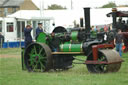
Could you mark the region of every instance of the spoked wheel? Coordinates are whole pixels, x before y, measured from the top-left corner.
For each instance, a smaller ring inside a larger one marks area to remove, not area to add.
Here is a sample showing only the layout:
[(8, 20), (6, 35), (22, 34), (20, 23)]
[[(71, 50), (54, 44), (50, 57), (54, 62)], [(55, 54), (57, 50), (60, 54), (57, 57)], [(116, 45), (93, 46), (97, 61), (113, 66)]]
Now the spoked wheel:
[[(87, 64), (87, 66), (88, 70), (92, 73), (103, 73), (112, 72), (116, 72), (120, 69), (121, 65), (121, 62), (124, 60), (122, 60), (117, 52), (113, 50), (100, 50), (98, 53), (98, 61), (105, 61), (109, 64)], [(90, 54), (87, 59), (88, 60), (93, 60), (93, 57), (92, 56), (94, 55)]]
[(41, 72), (48, 71), (51, 67), (52, 69), (52, 59), (51, 50), (46, 44), (38, 43), (33, 43), (26, 48), (24, 56), (25, 56), (25, 64), (28, 70), (28, 71), (32, 71), (36, 72), (36, 71), (40, 72), (41, 70)]

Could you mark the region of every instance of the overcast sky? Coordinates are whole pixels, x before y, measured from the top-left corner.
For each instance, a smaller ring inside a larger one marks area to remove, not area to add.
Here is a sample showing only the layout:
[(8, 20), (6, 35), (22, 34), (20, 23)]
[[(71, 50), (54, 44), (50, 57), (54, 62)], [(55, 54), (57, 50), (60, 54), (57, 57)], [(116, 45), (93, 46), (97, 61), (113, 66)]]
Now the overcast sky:
[[(85, 7), (90, 7), (94, 8), (95, 7), (99, 7), (104, 6), (102, 5), (109, 3), (107, 2), (111, 2), (111, 1), (116, 3), (118, 5), (128, 5), (128, 0), (72, 0), (72, 3), (73, 9), (77, 9)], [(38, 5), (38, 7), (44, 6), (45, 10), (46, 9), (48, 5), (55, 4), (61, 5), (69, 9), (71, 9), (71, 0), (32, 0), (34, 3)]]

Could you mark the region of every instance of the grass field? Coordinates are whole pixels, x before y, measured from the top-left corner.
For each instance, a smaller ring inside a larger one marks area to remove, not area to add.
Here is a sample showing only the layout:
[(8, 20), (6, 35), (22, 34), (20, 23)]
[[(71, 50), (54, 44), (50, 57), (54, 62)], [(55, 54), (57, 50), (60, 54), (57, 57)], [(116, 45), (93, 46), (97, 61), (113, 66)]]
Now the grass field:
[[(90, 74), (87, 70), (86, 66), (84, 65), (75, 65), (75, 67), (67, 71), (58, 72), (54, 72), (36, 73), (32, 72), (30, 73), (26, 71), (22, 71), (21, 66), (20, 51), (22, 51), (18, 48), (12, 48), (14, 49), (9, 48), (7, 49), (0, 49), (0, 85), (128, 85), (128, 53), (124, 53), (123, 56), (123, 60), (125, 60), (126, 61), (122, 63), (122, 66), (119, 72), (114, 73), (100, 74)], [(11, 56), (13, 57), (5, 57), (7, 56)], [(12, 56), (16, 55), (15, 57)]]

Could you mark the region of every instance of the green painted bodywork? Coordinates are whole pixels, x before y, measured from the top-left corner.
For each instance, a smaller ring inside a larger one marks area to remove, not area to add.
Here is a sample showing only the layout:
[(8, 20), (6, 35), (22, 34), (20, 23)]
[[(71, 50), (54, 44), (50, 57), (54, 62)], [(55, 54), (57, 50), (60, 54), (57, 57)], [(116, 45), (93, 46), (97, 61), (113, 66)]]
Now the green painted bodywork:
[(95, 31), (91, 31), (91, 33), (90, 37), (92, 38), (96, 38), (97, 36), (97, 32)]
[(74, 42), (75, 41), (77, 40), (78, 32), (78, 31), (75, 31), (71, 32), (71, 38)]
[(46, 43), (46, 34), (42, 32), (42, 33), (39, 34), (37, 38), (36, 42), (45, 43)]
[(100, 32), (104, 32), (104, 28), (100, 28)]
[(67, 44), (61, 44), (60, 47), (61, 50), (59, 51), (64, 52), (82, 52), (82, 44), (69, 44), (65, 43)]

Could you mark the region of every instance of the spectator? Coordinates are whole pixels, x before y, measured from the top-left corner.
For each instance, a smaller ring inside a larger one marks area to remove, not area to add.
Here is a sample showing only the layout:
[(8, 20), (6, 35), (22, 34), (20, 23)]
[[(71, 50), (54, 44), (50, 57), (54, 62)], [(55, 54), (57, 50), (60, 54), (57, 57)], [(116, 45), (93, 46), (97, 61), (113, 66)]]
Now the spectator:
[(104, 28), (100, 28), (100, 32), (104, 32)]
[(95, 26), (94, 29), (95, 32), (97, 32), (97, 26)]
[(32, 43), (32, 38), (31, 33), (32, 29), (30, 25), (27, 25), (25, 29), (24, 28), (25, 41), (25, 48), (30, 44)]
[(121, 57), (122, 55), (122, 47), (123, 39), (123, 35), (121, 33), (121, 29), (118, 29), (118, 32), (114, 40), (114, 44), (116, 45), (116, 51), (118, 51)]
[(94, 31), (94, 26), (92, 26), (91, 29), (91, 31)]
[(108, 28), (106, 24), (104, 27), (104, 32), (107, 32), (108, 30)]
[(3, 37), (2, 33), (0, 33), (0, 48), (2, 48), (4, 41), (4, 35)]
[(92, 26), (90, 33), (91, 33), (90, 37), (94, 39), (95, 38), (97, 37), (97, 33), (94, 29), (94, 26)]
[(43, 32), (42, 23), (38, 23), (38, 26), (36, 30), (36, 39), (38, 35), (42, 32)]

